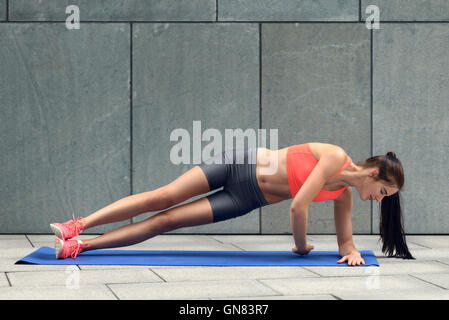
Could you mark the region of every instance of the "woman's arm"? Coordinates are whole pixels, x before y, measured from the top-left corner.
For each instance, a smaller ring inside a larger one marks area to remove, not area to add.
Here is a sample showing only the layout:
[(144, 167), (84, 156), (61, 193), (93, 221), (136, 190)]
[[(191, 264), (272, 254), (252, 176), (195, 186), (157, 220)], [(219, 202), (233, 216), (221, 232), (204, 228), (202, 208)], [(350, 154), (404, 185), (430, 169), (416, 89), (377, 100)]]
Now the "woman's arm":
[(351, 220), (352, 204), (352, 187), (348, 187), (334, 202), (334, 217), (337, 236), (337, 240), (339, 248), (339, 252), (342, 257), (338, 262), (339, 263), (347, 261), (348, 265), (354, 265), (365, 264), (365, 262), (358, 251), (355, 248), (352, 237), (352, 224)]
[(339, 171), (345, 160), (345, 155), (343, 151), (335, 151), (322, 155), (320, 159), (295, 196), (290, 207), (290, 213), (293, 237), (298, 250), (301, 249), (306, 249), (306, 235), (308, 212), (308, 208), (310, 204), (324, 186), (327, 180)]
[(340, 255), (344, 256), (351, 253), (351, 252), (357, 249), (355, 249), (352, 237), (352, 224), (351, 220), (352, 204), (352, 187), (347, 187), (345, 191), (334, 201), (334, 214), (335, 226)]
[(292, 229), (292, 233), (294, 240), (295, 245), (298, 250), (305, 250), (307, 242), (306, 237), (307, 228), (308, 212), (308, 208), (304, 209), (296, 210), (290, 209), (290, 216)]

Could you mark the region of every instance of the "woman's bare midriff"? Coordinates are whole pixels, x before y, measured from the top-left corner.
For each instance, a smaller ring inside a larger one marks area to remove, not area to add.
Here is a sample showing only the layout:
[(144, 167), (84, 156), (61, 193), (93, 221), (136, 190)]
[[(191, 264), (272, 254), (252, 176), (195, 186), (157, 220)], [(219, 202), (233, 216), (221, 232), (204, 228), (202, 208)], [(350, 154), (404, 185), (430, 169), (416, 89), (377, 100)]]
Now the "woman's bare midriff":
[[(272, 150), (265, 148), (259, 147), (257, 151), (257, 160), (256, 175), (259, 186), (265, 198), (269, 204), (275, 203), (292, 198), (290, 193), (287, 172), (286, 159), (288, 147), (277, 150)], [(331, 149), (340, 147), (335, 145), (322, 143), (316, 143), (314, 142), (309, 144), (311, 150), (318, 161), (323, 153)], [(322, 189), (331, 191), (339, 189), (341, 186), (337, 186), (330, 181), (328, 181)], [(272, 164), (273, 170), (270, 170), (270, 161), (277, 161), (277, 166)]]
[[(259, 147), (257, 151), (257, 160), (256, 175), (259, 186), (265, 198), (269, 204), (276, 203), (291, 198), (287, 176), (286, 165), (286, 154), (288, 147), (277, 150), (272, 150)], [(264, 170), (267, 173), (270, 167), (270, 160), (273, 159), (272, 161), (277, 161), (277, 165), (271, 166), (276, 169), (273, 174), (263, 174)], [(276, 154), (277, 152), (277, 159), (276, 158)]]

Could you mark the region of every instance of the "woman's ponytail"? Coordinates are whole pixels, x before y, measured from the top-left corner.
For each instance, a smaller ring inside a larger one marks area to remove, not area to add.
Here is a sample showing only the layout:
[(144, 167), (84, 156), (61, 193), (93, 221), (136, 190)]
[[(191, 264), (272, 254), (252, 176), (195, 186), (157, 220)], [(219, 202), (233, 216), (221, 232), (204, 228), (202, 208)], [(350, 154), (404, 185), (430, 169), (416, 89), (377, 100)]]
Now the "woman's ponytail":
[(382, 252), (386, 253), (390, 257), (396, 257), (406, 259), (415, 259), (410, 253), (406, 243), (403, 222), (402, 212), (400, 202), (400, 194), (399, 191), (389, 196), (384, 197), (381, 202), (380, 227), (380, 236), (382, 240)]
[(389, 257), (399, 257), (405, 259), (415, 259), (410, 253), (406, 243), (403, 223), (403, 219), (400, 200), (400, 191), (404, 184), (404, 172), (401, 162), (394, 152), (390, 151), (383, 155), (374, 156), (367, 159), (364, 162), (356, 163), (363, 168), (376, 168), (380, 171), (374, 179), (376, 181), (381, 181), (386, 184), (393, 187), (397, 187), (398, 191), (391, 195), (383, 197), (380, 206), (380, 237), (382, 241), (382, 252), (386, 253)]

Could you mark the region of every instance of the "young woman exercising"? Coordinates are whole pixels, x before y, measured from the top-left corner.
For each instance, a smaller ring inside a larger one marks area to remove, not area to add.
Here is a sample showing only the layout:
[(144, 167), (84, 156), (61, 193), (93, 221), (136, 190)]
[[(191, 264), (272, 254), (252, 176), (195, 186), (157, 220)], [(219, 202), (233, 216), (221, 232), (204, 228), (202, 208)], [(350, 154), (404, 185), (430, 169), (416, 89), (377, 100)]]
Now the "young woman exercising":
[[(391, 256), (414, 259), (408, 249), (405, 239), (399, 193), (404, 183), (404, 175), (402, 165), (393, 152), (372, 157), (355, 164), (340, 146), (329, 144), (313, 142), (289, 146), (279, 150), (272, 150), (262, 147), (242, 150), (227, 150), (189, 170), (170, 183), (157, 189), (125, 197), (99, 210), (88, 216), (50, 225), (56, 235), (55, 248), (57, 258), (75, 257), (82, 251), (133, 245), (163, 233), (183, 227), (213, 223), (241, 216), (257, 208), (292, 198), (290, 217), (295, 246), (292, 251), (301, 255), (309, 253), (313, 248), (306, 240), (308, 209), (311, 202), (334, 200), (334, 216), (341, 263), (345, 261), (350, 265), (364, 264), (364, 260), (354, 246), (352, 238), (351, 212), (352, 208), (352, 187), (356, 188), (362, 200), (376, 200), (380, 205), (380, 237), (383, 243), (381, 251)], [(142, 221), (123, 226), (90, 240), (66, 240), (76, 236), (82, 231), (98, 225), (127, 220), (144, 212), (162, 211)], [(174, 206), (194, 196), (220, 188), (225, 187), (207, 196), (183, 205)], [(271, 165), (269, 161), (276, 161), (275, 171), (269, 174), (263, 174), (264, 168)]]

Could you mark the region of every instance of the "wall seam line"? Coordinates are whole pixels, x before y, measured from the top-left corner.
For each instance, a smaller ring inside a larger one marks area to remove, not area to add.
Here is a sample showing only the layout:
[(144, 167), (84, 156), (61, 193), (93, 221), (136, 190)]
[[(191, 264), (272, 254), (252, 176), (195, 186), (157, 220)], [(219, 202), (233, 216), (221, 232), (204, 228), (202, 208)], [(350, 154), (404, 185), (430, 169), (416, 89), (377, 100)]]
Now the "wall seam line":
[[(371, 158), (373, 155), (373, 136), (374, 132), (373, 123), (373, 72), (374, 74), (373, 65), (373, 30), (375, 29), (370, 29), (370, 110), (371, 132)], [(370, 224), (371, 234), (373, 234), (373, 204), (371, 200), (370, 202)]]
[[(259, 29), (258, 27), (259, 35), (259, 129), (262, 129), (262, 38), (261, 33), (262, 25), (263, 24), (259, 23)], [(259, 208), (259, 234), (262, 234), (262, 208)], [(258, 140), (258, 144), (260, 143)]]
[[(130, 115), (129, 113), (130, 119), (130, 173), (130, 187), (129, 185), (130, 195), (134, 194), (133, 193), (133, 25), (134, 24), (130, 23), (130, 94), (129, 92), (130, 98)], [(131, 218), (129, 222), (133, 224), (133, 218)]]
[(359, 22), (362, 22), (362, 14), (361, 11), (362, 13), (361, 5), (362, 7), (361, 1), (363, 0), (359, 0)]

